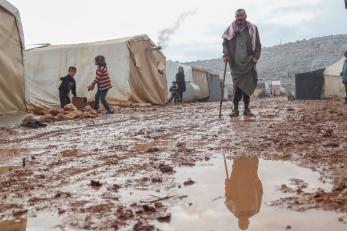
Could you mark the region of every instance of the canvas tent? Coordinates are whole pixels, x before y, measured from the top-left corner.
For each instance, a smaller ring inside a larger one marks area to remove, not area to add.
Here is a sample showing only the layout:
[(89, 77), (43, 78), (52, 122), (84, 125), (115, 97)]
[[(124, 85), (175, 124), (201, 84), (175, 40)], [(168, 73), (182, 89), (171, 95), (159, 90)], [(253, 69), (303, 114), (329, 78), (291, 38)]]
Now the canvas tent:
[(295, 98), (298, 99), (319, 99), (321, 98), (322, 88), (324, 80), (324, 69), (320, 69), (314, 71), (302, 73), (295, 74)]
[(326, 68), (324, 72), (324, 82), (322, 90), (322, 97), (341, 96), (345, 96), (345, 91), (344, 86), (342, 83), (342, 79), (340, 75), (341, 72), (343, 67), (344, 61), (347, 59), (343, 58), (337, 62)]
[(59, 106), (59, 100), (58, 87), (60, 83), (60, 77), (65, 76), (70, 65), (77, 66), (77, 73), (75, 77), (77, 84), (77, 95), (92, 98), (94, 97), (95, 92), (87, 92), (87, 86), (94, 80), (96, 67), (94, 64), (94, 57), (98, 55), (104, 55), (106, 60), (113, 87), (109, 90), (108, 97), (111, 104), (116, 101), (121, 101), (141, 103), (162, 104), (166, 103), (167, 99), (167, 84), (165, 76), (165, 57), (158, 49), (152, 49), (156, 46), (146, 34), (137, 36), (91, 43), (64, 45), (55, 45), (32, 49), (26, 52), (25, 66), (26, 68), (26, 100), (28, 104), (37, 106), (48, 107)]
[(23, 30), (18, 10), (11, 4), (4, 0), (0, 0), (0, 48), (1, 46), (0, 55), (0, 114), (10, 113), (25, 110), (24, 85), (24, 72), (23, 61), (24, 41)]

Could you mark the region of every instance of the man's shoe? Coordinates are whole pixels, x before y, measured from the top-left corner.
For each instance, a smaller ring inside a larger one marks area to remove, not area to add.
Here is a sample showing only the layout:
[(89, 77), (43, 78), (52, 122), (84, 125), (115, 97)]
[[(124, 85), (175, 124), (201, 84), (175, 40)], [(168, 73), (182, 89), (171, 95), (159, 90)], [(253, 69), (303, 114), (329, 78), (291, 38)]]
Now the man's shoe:
[(237, 110), (233, 110), (231, 114), (230, 113), (230, 117), (238, 117), (239, 115), (239, 111)]
[(245, 109), (243, 115), (249, 117), (255, 117), (255, 115), (249, 110), (251, 109)]
[(114, 112), (112, 111), (107, 111), (106, 114), (114, 114)]

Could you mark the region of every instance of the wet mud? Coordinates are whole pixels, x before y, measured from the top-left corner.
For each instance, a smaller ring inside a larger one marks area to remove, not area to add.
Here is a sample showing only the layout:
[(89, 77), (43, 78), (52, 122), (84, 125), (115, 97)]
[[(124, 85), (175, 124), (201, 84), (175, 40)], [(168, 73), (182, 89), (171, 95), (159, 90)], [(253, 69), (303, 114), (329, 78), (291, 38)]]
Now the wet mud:
[[(55, 122), (46, 127), (33, 130), (16, 126), (0, 127), (0, 231), (9, 224), (26, 226), (26, 230), (62, 230), (206, 230), (226, 230), (225, 226), (253, 230), (334, 230), (345, 230), (347, 219), (346, 157), (347, 153), (347, 107), (336, 99), (317, 101), (288, 101), (284, 98), (255, 100), (252, 107), (257, 118), (229, 118), (231, 102), (224, 103), (223, 119), (218, 119), (218, 103), (200, 103), (161, 107), (157, 106), (149, 107), (115, 108), (115, 114), (80, 120)], [(318, 217), (321, 222), (309, 227), (310, 221)], [(241, 195), (243, 202), (233, 201), (234, 195)], [(39, 220), (49, 220), (49, 227)]]

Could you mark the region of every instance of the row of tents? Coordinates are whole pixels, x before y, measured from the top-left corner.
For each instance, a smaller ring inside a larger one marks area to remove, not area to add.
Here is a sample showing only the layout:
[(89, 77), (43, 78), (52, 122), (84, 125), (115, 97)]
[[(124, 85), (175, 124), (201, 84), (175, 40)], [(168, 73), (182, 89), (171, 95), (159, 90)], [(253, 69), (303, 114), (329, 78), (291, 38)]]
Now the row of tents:
[(295, 99), (320, 99), (332, 97), (341, 97), (345, 96), (345, 91), (340, 74), (342, 70), (345, 59), (343, 56), (340, 60), (328, 67), (312, 71), (301, 73), (295, 74)]
[(46, 45), (24, 51), (24, 37), (20, 17), (17, 9), (5, 0), (0, 0), (0, 17), (1, 21), (0, 34), (0, 43), (2, 48), (0, 52), (0, 90), (2, 94), (0, 106), (0, 114), (9, 113), (19, 111), (25, 111), (28, 106), (51, 107), (59, 106), (59, 100), (58, 87), (60, 83), (60, 78), (66, 75), (69, 66), (77, 66), (77, 72), (76, 78), (77, 84), (77, 94), (82, 97), (93, 98), (95, 93), (87, 91), (87, 87), (93, 80), (95, 76), (95, 66), (92, 59), (97, 55), (104, 55), (108, 64), (108, 68), (113, 84), (108, 95), (110, 103), (117, 102), (151, 103), (157, 105), (161, 105), (166, 103), (170, 94), (168, 90), (175, 79), (178, 67), (182, 66), (185, 71), (187, 89), (184, 95), (185, 102), (200, 101), (218, 101), (221, 93), (219, 74), (207, 69), (185, 65), (166, 60), (165, 56), (147, 35), (142, 35), (112, 40), (89, 43), (65, 45)]

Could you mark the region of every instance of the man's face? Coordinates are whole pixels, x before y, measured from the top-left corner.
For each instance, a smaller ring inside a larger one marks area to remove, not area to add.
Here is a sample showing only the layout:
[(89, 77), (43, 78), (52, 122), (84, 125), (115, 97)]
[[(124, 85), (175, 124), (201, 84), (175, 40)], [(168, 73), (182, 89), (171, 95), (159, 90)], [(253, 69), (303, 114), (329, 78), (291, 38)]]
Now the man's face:
[(239, 25), (243, 25), (245, 23), (247, 16), (245, 12), (241, 10), (242, 11), (237, 11), (235, 16), (236, 20)]
[(76, 70), (72, 69), (70, 70), (69, 70), (68, 74), (72, 77), (74, 77), (76, 73)]
[(344, 55), (347, 60), (347, 53), (344, 54), (346, 55)]

